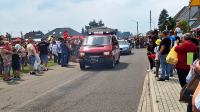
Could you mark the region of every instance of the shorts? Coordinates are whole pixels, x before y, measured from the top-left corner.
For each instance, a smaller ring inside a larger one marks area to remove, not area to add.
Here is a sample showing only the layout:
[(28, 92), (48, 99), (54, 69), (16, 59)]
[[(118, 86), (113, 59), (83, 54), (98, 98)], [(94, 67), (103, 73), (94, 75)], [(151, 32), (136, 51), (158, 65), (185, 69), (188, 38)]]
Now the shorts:
[(12, 70), (15, 71), (20, 71), (20, 64), (13, 64), (12, 66)]
[(29, 63), (30, 66), (34, 66), (35, 60), (35, 56), (33, 55), (31, 55), (28, 57)]
[(43, 62), (41, 63), (47, 64), (48, 62), (48, 55), (40, 55), (40, 60)]

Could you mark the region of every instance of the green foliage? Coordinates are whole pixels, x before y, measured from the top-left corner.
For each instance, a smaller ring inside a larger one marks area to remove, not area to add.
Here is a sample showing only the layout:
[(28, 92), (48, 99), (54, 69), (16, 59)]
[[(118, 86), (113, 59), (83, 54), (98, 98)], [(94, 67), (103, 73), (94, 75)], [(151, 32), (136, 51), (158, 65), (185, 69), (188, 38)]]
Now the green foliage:
[(166, 9), (163, 9), (160, 14), (158, 23), (159, 29), (160, 31), (164, 31), (166, 27), (166, 25), (170, 22), (167, 21), (169, 17), (168, 12)]
[(105, 26), (105, 25), (102, 20), (101, 20), (97, 22), (96, 22), (95, 18), (93, 21), (90, 21), (88, 27), (86, 24), (85, 28), (86, 30), (97, 27), (101, 27)]
[(174, 30), (176, 26), (176, 21), (171, 17), (170, 16), (168, 20), (169, 22), (168, 30)]
[(179, 26), (183, 32), (184, 33), (188, 33), (186, 32), (190, 31), (191, 28), (190, 27), (187, 20), (180, 20), (179, 22)]
[(8, 41), (11, 41), (12, 36), (10, 35), (12, 34), (6, 33), (6, 39), (7, 37)]

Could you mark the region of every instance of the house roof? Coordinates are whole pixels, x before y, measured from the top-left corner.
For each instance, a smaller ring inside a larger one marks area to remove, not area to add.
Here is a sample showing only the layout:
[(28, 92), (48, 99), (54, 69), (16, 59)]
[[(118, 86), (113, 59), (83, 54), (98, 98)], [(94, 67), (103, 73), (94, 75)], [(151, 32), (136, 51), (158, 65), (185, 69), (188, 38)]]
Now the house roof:
[(30, 37), (34, 39), (40, 39), (44, 37), (44, 36), (43, 32), (39, 31), (31, 31), (33, 32), (26, 33), (24, 36), (25, 39), (28, 39)]
[[(177, 21), (184, 20), (188, 20), (189, 18), (189, 6), (184, 6), (174, 17), (175, 20)], [(200, 21), (197, 21), (198, 15), (199, 17), (198, 12), (198, 7), (191, 7), (191, 11), (190, 16), (191, 24), (190, 22), (191, 27), (195, 28), (196, 27), (200, 25)]]
[(49, 36), (53, 35), (57, 37), (62, 37), (64, 32), (68, 32), (70, 36), (81, 35), (82, 35), (82, 34), (78, 32), (71, 28), (57, 28), (51, 31), (46, 34), (45, 33), (45, 37), (49, 37)]

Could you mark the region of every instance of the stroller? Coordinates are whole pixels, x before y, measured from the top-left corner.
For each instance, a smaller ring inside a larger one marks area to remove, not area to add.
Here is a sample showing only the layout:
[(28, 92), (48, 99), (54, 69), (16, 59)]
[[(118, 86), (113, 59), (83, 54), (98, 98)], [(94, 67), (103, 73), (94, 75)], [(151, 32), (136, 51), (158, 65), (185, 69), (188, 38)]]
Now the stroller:
[(45, 69), (45, 68), (42, 64), (41, 66), (41, 61), (39, 55), (37, 55), (35, 59), (34, 68), (35, 71), (39, 73), (42, 73)]

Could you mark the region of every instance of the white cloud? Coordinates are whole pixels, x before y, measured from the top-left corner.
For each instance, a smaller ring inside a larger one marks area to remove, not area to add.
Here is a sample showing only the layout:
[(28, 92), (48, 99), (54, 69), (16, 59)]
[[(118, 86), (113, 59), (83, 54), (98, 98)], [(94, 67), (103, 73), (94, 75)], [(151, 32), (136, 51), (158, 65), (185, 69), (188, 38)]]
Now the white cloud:
[[(33, 30), (41, 30), (45, 32), (54, 28), (59, 27), (70, 27), (74, 28), (79, 31), (80, 31), (83, 26), (87, 24), (90, 20), (95, 19), (102, 19), (106, 25), (112, 27), (117, 28), (124, 31), (132, 31), (134, 34), (136, 31), (136, 23), (132, 20), (139, 21), (140, 29), (141, 32), (146, 32), (149, 28), (149, 10), (153, 10), (152, 11), (153, 22), (156, 27), (157, 21), (160, 11), (164, 8), (166, 8), (171, 16), (174, 16), (183, 6), (188, 4), (188, 1), (178, 0), (170, 0), (166, 1), (162, 0), (145, 0), (141, 1), (131, 0), (20, 0), (13, 2), (15, 0), (0, 0), (0, 12), (1, 16), (0, 23), (1, 27), (0, 28), (0, 32), (5, 33), (6, 31), (11, 32), (16, 35), (20, 35), (20, 31), (27, 32)], [(11, 5), (8, 4), (11, 3)]]

